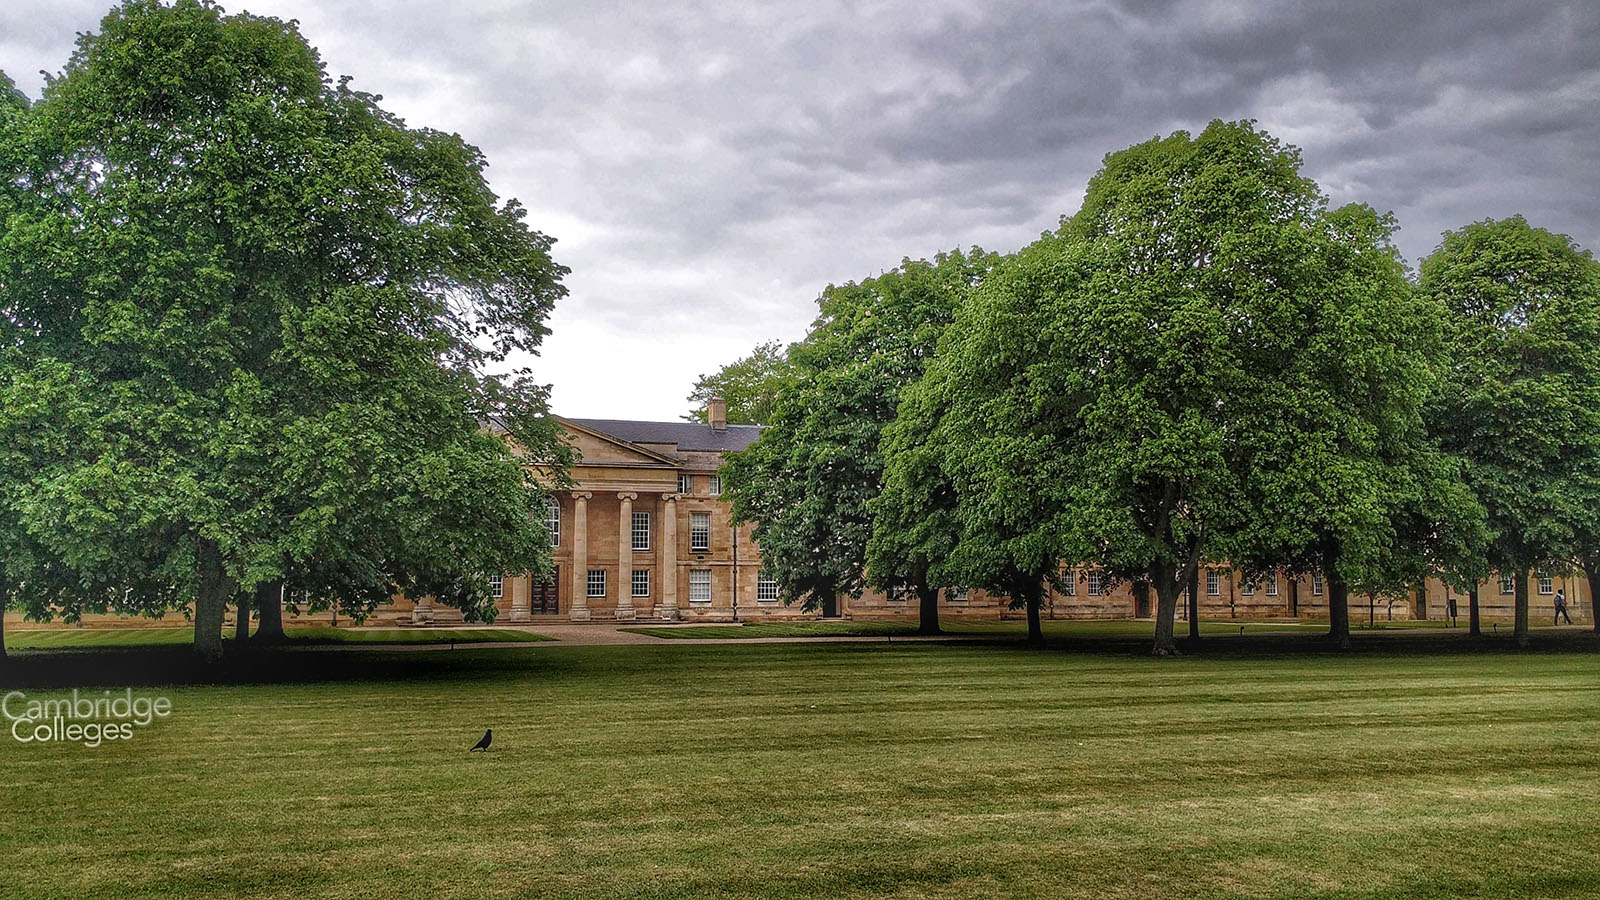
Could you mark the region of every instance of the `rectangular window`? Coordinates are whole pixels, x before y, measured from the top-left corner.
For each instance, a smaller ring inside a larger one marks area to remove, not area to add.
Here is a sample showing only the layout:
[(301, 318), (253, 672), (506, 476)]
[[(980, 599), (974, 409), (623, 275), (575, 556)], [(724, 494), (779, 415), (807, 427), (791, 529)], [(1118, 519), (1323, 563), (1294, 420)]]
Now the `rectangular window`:
[(710, 517), (709, 513), (691, 513), (690, 546), (691, 551), (700, 552), (709, 552)]
[(708, 479), (708, 493), (713, 496), (719, 496), (722, 492), (722, 480), (720, 475), (711, 475)]
[(947, 603), (964, 604), (969, 601), (969, 591), (965, 588), (952, 588), (947, 590)]
[(1076, 592), (1077, 574), (1075, 569), (1067, 569), (1064, 573), (1061, 584), (1063, 596), (1075, 596)]
[(757, 601), (762, 602), (775, 602), (779, 601), (778, 582), (764, 571), (758, 572), (757, 583)]
[(1099, 596), (1103, 593), (1104, 587), (1104, 578), (1102, 573), (1098, 570), (1090, 570), (1087, 574), (1087, 591), (1089, 596)]
[(607, 581), (607, 572), (603, 569), (596, 570), (592, 569), (587, 571), (587, 590), (586, 594), (588, 598), (602, 598), (606, 597)]
[(1213, 569), (1206, 572), (1206, 592), (1208, 596), (1215, 597), (1220, 596), (1220, 571)]
[(1313, 596), (1322, 596), (1324, 592), (1324, 587), (1323, 576), (1319, 573), (1312, 574), (1312, 592)]
[(1253, 597), (1257, 586), (1253, 583), (1242, 583), (1240, 587), (1240, 595), (1243, 597)]
[(1514, 594), (1515, 588), (1513, 576), (1501, 574), (1500, 579), (1500, 593), (1503, 595), (1510, 595)]
[(561, 531), (561, 515), (559, 502), (552, 498), (548, 501), (547, 520), (552, 548), (559, 547)]
[(690, 602), (705, 603), (711, 602), (711, 573), (709, 569), (695, 569), (690, 571), (689, 588), (689, 598)]
[(1541, 595), (1551, 595), (1554, 593), (1553, 580), (1551, 576), (1541, 574), (1537, 576), (1538, 578), (1538, 593)]
[(1279, 595), (1279, 588), (1277, 576), (1275, 575), (1267, 579), (1265, 592), (1267, 596), (1275, 597)]
[(905, 586), (901, 585), (890, 589), (887, 593), (887, 601), (893, 603), (905, 603), (909, 591)]
[(637, 551), (649, 551), (651, 546), (650, 512), (632, 512), (631, 539), (632, 550)]
[(636, 598), (648, 598), (650, 594), (650, 570), (636, 570), (632, 570), (631, 583), (631, 597)]
[(692, 494), (693, 490), (693, 476), (686, 474), (681, 474), (678, 476), (679, 494)]
[(504, 595), (504, 583), (503, 576), (496, 575), (488, 578), (491, 592), (491, 596), (495, 599), (501, 599)]

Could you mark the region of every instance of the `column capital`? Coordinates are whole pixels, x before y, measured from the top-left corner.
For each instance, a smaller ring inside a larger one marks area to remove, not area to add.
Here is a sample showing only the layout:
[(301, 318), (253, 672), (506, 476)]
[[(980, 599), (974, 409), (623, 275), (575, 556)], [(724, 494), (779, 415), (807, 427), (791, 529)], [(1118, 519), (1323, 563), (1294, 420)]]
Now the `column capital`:
[(587, 500), (592, 499), (594, 493), (586, 491), (572, 491), (571, 496), (576, 500)]
[(617, 495), (618, 500), (633, 501), (638, 499), (638, 494), (634, 492), (619, 492)]
[(675, 493), (665, 493), (661, 495), (661, 499), (665, 502), (675, 502), (680, 499), (682, 495)]

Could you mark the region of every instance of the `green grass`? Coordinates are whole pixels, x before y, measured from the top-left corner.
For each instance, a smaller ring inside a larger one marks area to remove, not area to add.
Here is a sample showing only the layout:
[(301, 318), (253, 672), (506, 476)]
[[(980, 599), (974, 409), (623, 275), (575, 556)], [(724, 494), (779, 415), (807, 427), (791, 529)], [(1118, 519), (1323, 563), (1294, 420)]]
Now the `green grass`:
[[(448, 644), (452, 639), (459, 643), (547, 641), (551, 638), (522, 630), (486, 628), (441, 629), (369, 628), (336, 628), (325, 626), (291, 626), (284, 629), (291, 644)], [(188, 645), (192, 643), (193, 628), (186, 627), (129, 627), (8, 630), (5, 636), (6, 647), (10, 650), (124, 648)], [(226, 643), (231, 643), (233, 631), (229, 628)]]
[[(686, 625), (630, 627), (621, 630), (667, 639), (740, 639), (772, 637), (863, 636), (896, 636), (916, 634), (916, 624), (909, 622), (858, 619), (848, 621), (752, 623), (740, 625)], [(1046, 635), (1068, 638), (1125, 637), (1153, 636), (1153, 622), (1137, 620), (1046, 620), (1041, 623)], [(1327, 623), (1260, 620), (1201, 620), (1201, 634), (1215, 634), (1264, 633), (1313, 634), (1327, 628)], [(991, 635), (998, 638), (1026, 634), (1026, 622), (1021, 620), (966, 622), (947, 618), (941, 624), (944, 633), (955, 635)], [(1188, 634), (1187, 622), (1178, 622), (1178, 635)]]
[(789, 637), (877, 636), (915, 634), (916, 625), (893, 622), (854, 621), (800, 621), (796, 622), (752, 623), (740, 625), (688, 625), (628, 627), (619, 630), (669, 639), (739, 639)]
[[(1600, 770), (1600, 655), (1570, 652), (1175, 659), (1041, 652), (989, 645), (872, 643), (528, 648), (416, 654), (289, 651), (273, 668), (294, 683), (146, 688), (172, 699), (172, 717), (101, 748), (0, 742), (0, 894), (8, 898), (582, 898), (913, 897), (1298, 898), (1600, 897), (1600, 843), (1594, 839), (1594, 773)], [(491, 754), (465, 752), (487, 726), (497, 733)], [(26, 678), (53, 657), (39, 655), (12, 670)]]

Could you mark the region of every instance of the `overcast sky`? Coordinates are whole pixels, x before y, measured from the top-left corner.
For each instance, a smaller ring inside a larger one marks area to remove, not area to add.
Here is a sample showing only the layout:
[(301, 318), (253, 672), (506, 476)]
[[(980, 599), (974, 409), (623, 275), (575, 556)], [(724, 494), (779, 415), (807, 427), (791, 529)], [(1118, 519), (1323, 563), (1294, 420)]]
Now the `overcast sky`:
[[(556, 258), (573, 270), (535, 374), (554, 385), (555, 411), (574, 416), (675, 419), (693, 381), (768, 339), (802, 337), (821, 289), (959, 245), (1013, 251), (1075, 210), (1103, 154), (1176, 129), (1200, 130), (1211, 118), (1254, 118), (1271, 133), (1303, 148), (1306, 169), (1336, 204), (1357, 200), (1398, 214), (1403, 252), (1413, 264), (1436, 246), (1441, 230), (1513, 212), (1600, 250), (1600, 2), (1468, 2), (973, 2), (791, 3), (604, 2), (255, 0), (226, 7), (297, 20), (334, 75), (347, 74), (413, 125), (458, 132), (485, 151), (496, 191), (523, 200), (533, 226), (557, 238)], [(96, 30), (109, 0), (6, 0), (0, 3), (0, 67), (36, 97), (42, 69), (60, 70), (79, 31)]]

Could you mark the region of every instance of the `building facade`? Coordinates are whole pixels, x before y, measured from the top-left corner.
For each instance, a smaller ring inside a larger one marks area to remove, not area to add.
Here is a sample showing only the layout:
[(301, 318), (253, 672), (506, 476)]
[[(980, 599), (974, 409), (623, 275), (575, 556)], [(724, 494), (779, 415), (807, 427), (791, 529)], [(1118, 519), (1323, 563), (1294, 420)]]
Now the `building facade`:
[[(557, 497), (548, 512), (556, 570), (550, 580), (509, 574), (499, 578), (499, 621), (755, 621), (833, 616), (914, 620), (919, 614), (915, 597), (868, 592), (859, 597), (840, 597), (814, 612), (780, 602), (776, 583), (765, 577), (750, 525), (735, 526), (717, 474), (725, 455), (747, 448), (759, 434), (758, 426), (728, 425), (720, 401), (713, 401), (706, 423), (561, 418), (581, 460), (570, 475), (578, 487)], [(1320, 575), (1272, 575), (1249, 584), (1238, 570), (1210, 566), (1200, 571), (1198, 607), (1203, 620), (1327, 617), (1326, 587)], [(1095, 567), (1070, 567), (1044, 597), (1044, 618), (1075, 619), (1148, 618), (1154, 614), (1154, 593), (1103, 577)], [(1405, 596), (1350, 595), (1351, 622), (1458, 619), (1466, 623), (1467, 597), (1433, 579), (1424, 590)], [(1593, 602), (1581, 575), (1555, 574), (1535, 576), (1530, 585), (1530, 614), (1534, 622), (1552, 618), (1555, 591), (1564, 591), (1574, 619), (1589, 619)], [(941, 616), (954, 620), (992, 620), (1022, 617), (1006, 597), (947, 588), (940, 595)], [(1484, 621), (1511, 621), (1515, 609), (1511, 582), (1494, 575), (1479, 587), (1479, 609)], [(459, 612), (398, 600), (386, 613), (405, 623), (460, 622)], [(1177, 614), (1187, 617), (1186, 594)]]
[[(574, 488), (555, 495), (546, 513), (555, 566), (552, 578), (511, 572), (492, 579), (499, 623), (584, 622), (758, 621), (831, 617), (916, 620), (919, 612), (915, 597), (868, 592), (859, 597), (839, 597), (813, 611), (781, 602), (777, 584), (765, 576), (750, 525), (735, 525), (730, 504), (722, 499), (718, 471), (726, 455), (745, 449), (759, 436), (758, 426), (727, 425), (724, 405), (713, 400), (707, 423), (559, 418), (579, 458), (570, 475)], [(1326, 618), (1328, 598), (1320, 575), (1269, 576), (1249, 584), (1238, 570), (1214, 566), (1200, 571), (1198, 608), (1203, 619)], [(1047, 619), (1148, 618), (1154, 614), (1154, 593), (1105, 578), (1095, 567), (1069, 567), (1044, 596), (1042, 614)], [(1404, 596), (1350, 595), (1351, 622), (1467, 619), (1467, 598), (1433, 579), (1423, 590)], [(1549, 573), (1530, 579), (1530, 617), (1535, 624), (1553, 619), (1555, 592), (1564, 591), (1573, 620), (1593, 622), (1593, 598), (1581, 574)], [(1024, 617), (1005, 596), (946, 588), (940, 595), (940, 616), (950, 620), (993, 620)], [(397, 597), (367, 620), (374, 624), (461, 624), (460, 610), (436, 605), (428, 598)], [(1513, 584), (1496, 574), (1479, 586), (1479, 607), (1484, 622), (1512, 621), (1514, 611)], [(85, 625), (139, 622), (123, 616), (85, 616)], [(287, 618), (325, 623), (328, 613)], [(1177, 614), (1187, 616), (1187, 596)]]
[[(708, 423), (559, 418), (579, 458), (569, 475), (576, 488), (553, 497), (547, 516), (555, 566), (552, 578), (507, 573), (496, 580), (498, 620), (516, 623), (547, 621), (719, 621), (808, 618), (819, 615), (779, 601), (776, 583), (764, 577), (749, 525), (735, 525), (729, 504), (721, 499), (720, 468), (726, 454), (743, 450), (757, 438), (759, 427), (726, 424), (725, 407), (714, 401)], [(460, 622), (460, 613), (420, 599), (414, 603), (399, 599), (376, 616), (421, 624)]]

